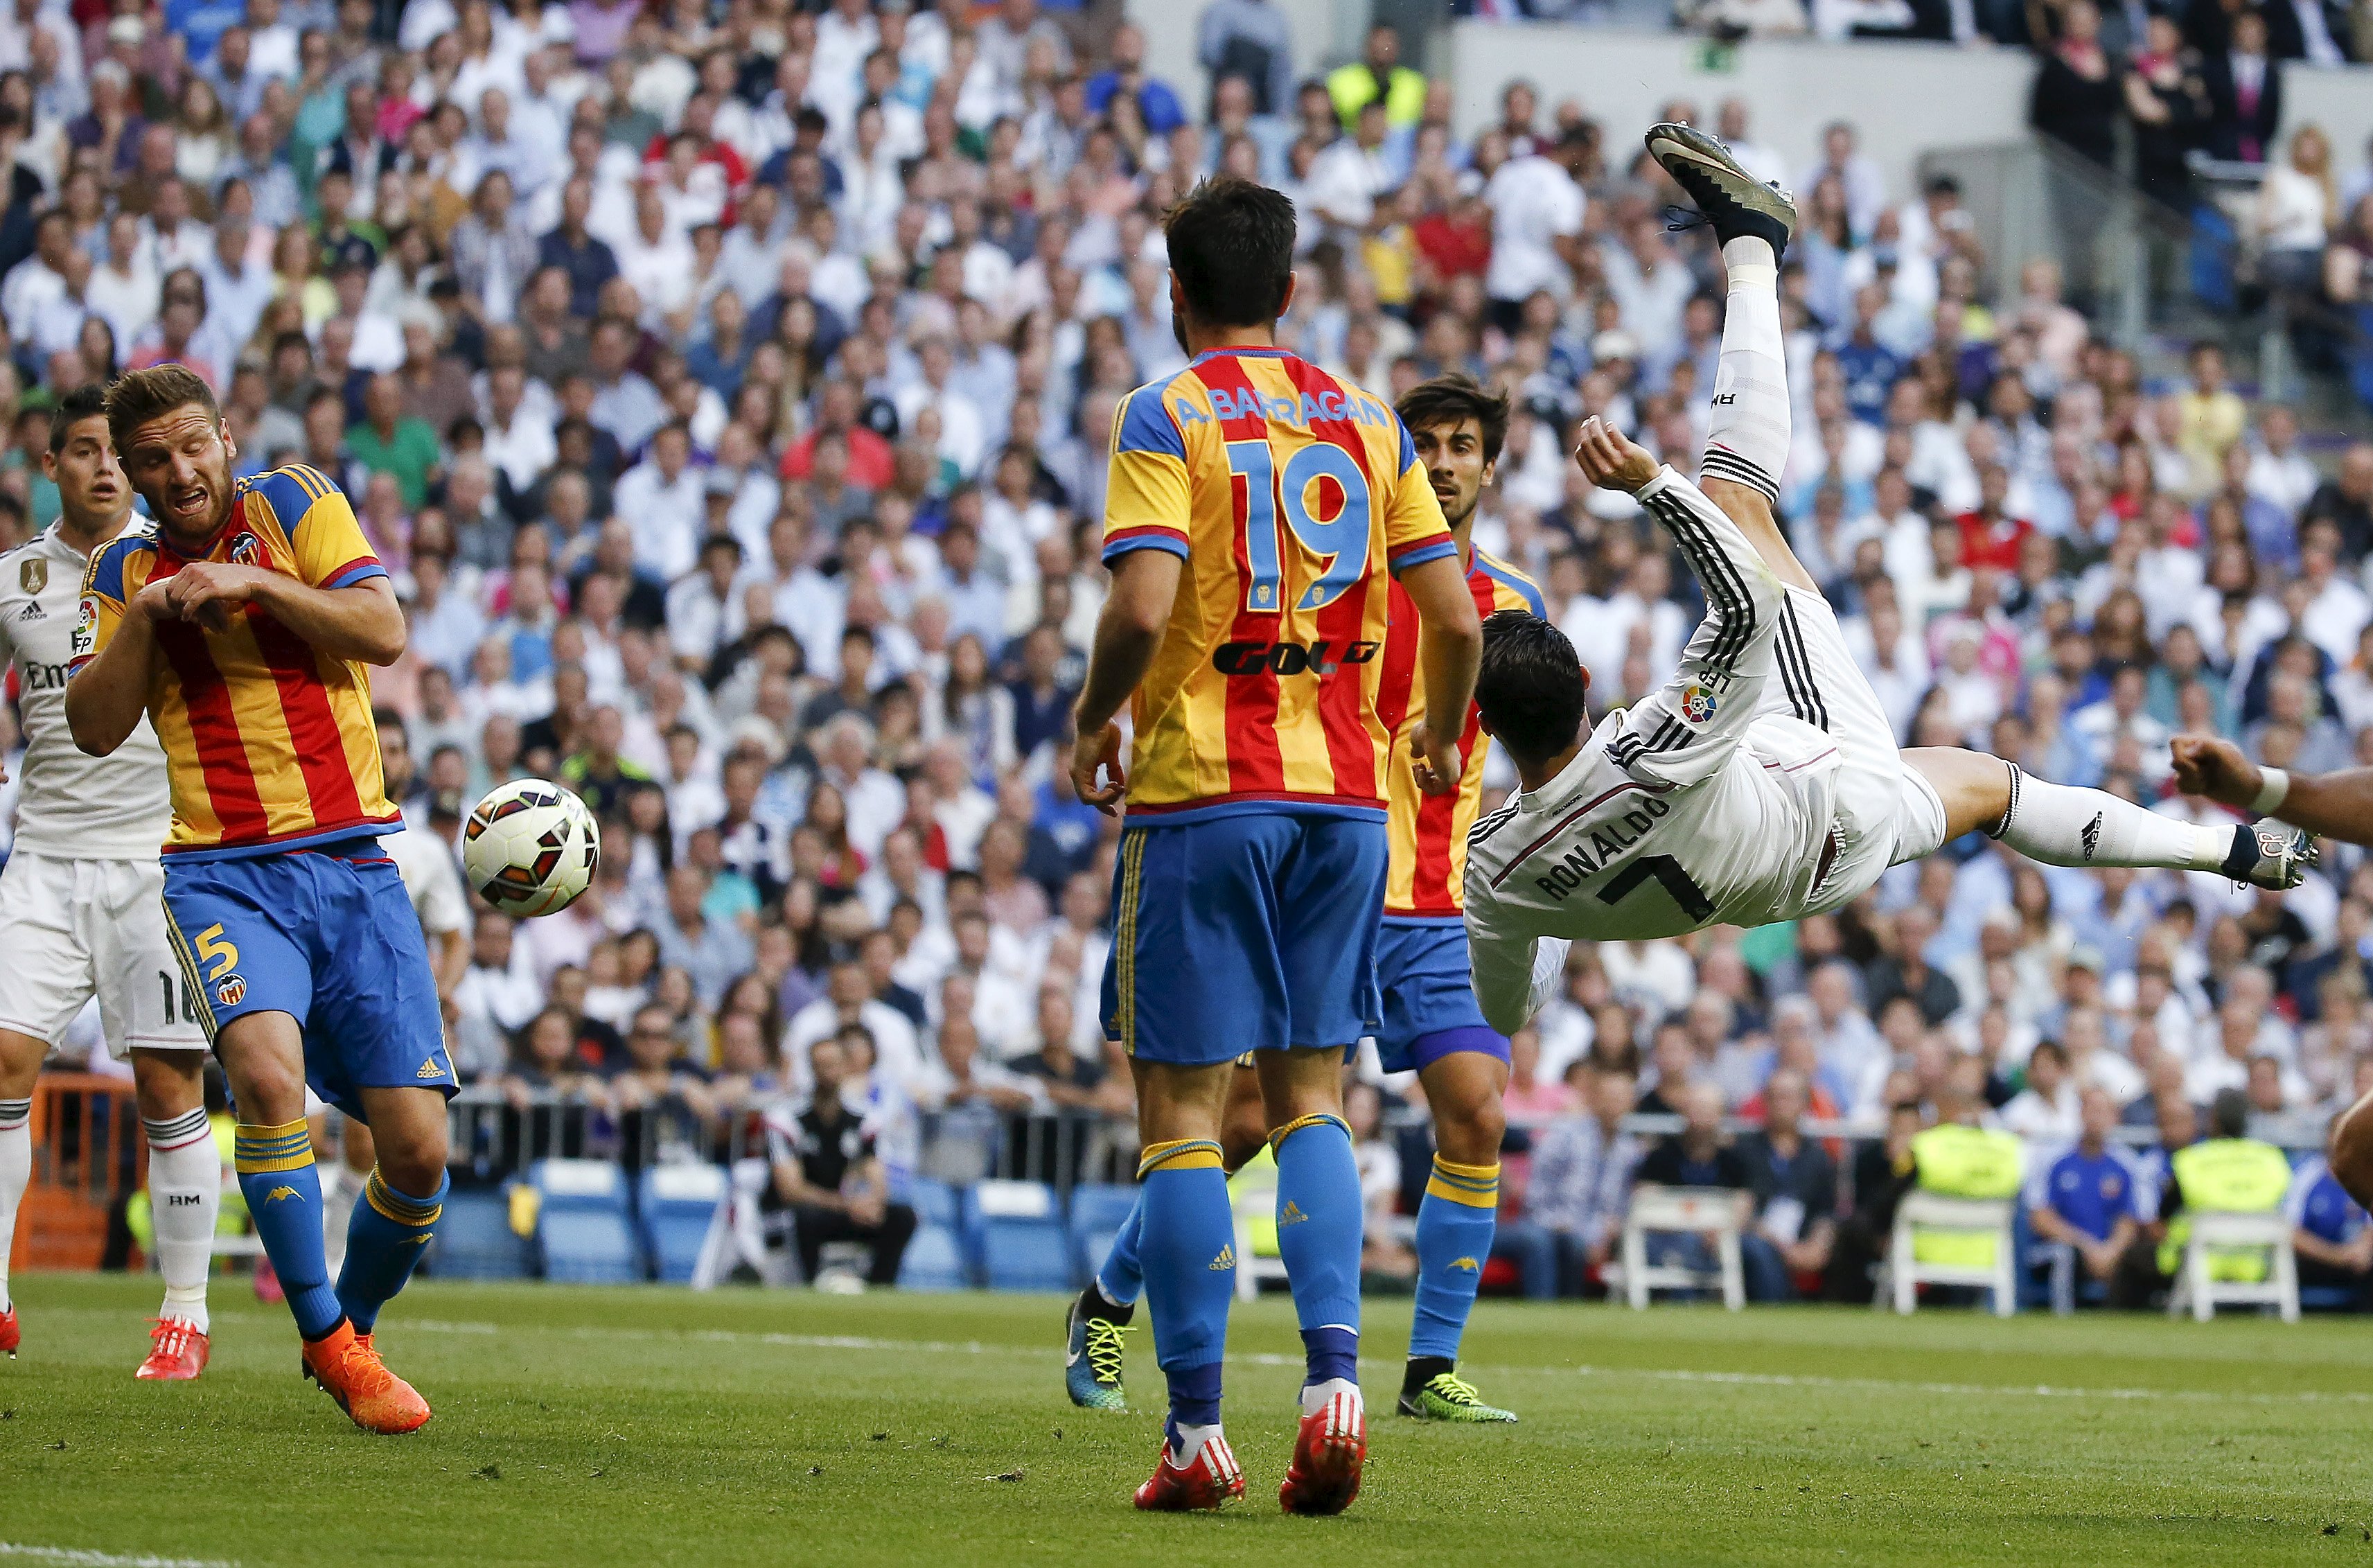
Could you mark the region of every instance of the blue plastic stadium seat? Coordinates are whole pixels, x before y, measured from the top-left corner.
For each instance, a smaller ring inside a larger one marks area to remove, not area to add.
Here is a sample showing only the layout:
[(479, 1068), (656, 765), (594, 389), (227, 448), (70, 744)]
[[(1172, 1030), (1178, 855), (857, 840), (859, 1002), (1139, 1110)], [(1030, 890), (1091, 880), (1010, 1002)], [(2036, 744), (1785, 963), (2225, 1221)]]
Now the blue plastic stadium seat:
[(962, 1195), (963, 1236), (973, 1276), (994, 1290), (1064, 1291), (1070, 1288), (1073, 1276), (1070, 1242), (1057, 1194), (1045, 1183), (989, 1179), (974, 1185)]
[(1133, 1210), (1139, 1190), (1135, 1186), (1091, 1184), (1075, 1188), (1071, 1194), (1069, 1228), (1075, 1278), (1083, 1281), (1093, 1276), (1109, 1252), (1114, 1240)]
[(449, 1192), (424, 1266), (432, 1276), (451, 1279), (512, 1280), (528, 1278), (532, 1270), (529, 1241), (511, 1229), (507, 1194), (498, 1189), (456, 1189)]
[(988, 1222), (983, 1239), (985, 1281), (990, 1290), (1068, 1293), (1074, 1286), (1074, 1275), (1069, 1238), (1063, 1227), (1052, 1222), (997, 1220)]
[(661, 1281), (683, 1283), (691, 1280), (717, 1213), (728, 1198), (729, 1181), (723, 1167), (707, 1164), (660, 1164), (645, 1169), (637, 1181), (636, 1196), (641, 1235)]
[(962, 1244), (955, 1230), (944, 1224), (924, 1223), (916, 1231), (903, 1257), (897, 1283), (903, 1290), (943, 1292), (965, 1289), (968, 1281)]
[(546, 1279), (570, 1282), (602, 1283), (636, 1282), (647, 1278), (641, 1249), (635, 1235), (624, 1171), (610, 1161), (553, 1158), (534, 1164), (528, 1176), (541, 1199), (536, 1238)]
[(956, 1191), (944, 1182), (926, 1177), (917, 1177), (910, 1184), (907, 1200), (915, 1210), (920, 1225), (940, 1225), (954, 1231), (961, 1223), (961, 1204)]

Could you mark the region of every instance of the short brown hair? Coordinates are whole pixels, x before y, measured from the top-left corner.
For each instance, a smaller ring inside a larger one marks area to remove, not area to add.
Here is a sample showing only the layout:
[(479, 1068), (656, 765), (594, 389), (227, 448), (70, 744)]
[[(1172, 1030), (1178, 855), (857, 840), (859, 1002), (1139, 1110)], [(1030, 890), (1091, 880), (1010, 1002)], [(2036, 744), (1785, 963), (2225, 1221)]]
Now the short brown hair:
[(205, 380), (180, 362), (168, 362), (123, 375), (107, 389), (103, 409), (109, 423), (111, 439), (119, 455), (127, 451), (130, 438), (144, 424), (188, 404), (201, 405), (212, 418), (219, 419), (220, 410), (216, 397)]
[(1478, 423), (1485, 462), (1496, 462), (1504, 442), (1511, 404), (1508, 395), (1487, 391), (1474, 377), (1462, 371), (1439, 375), (1410, 388), (1398, 401), (1395, 408), (1404, 426), (1413, 433), (1422, 427), (1455, 425), (1471, 416)]

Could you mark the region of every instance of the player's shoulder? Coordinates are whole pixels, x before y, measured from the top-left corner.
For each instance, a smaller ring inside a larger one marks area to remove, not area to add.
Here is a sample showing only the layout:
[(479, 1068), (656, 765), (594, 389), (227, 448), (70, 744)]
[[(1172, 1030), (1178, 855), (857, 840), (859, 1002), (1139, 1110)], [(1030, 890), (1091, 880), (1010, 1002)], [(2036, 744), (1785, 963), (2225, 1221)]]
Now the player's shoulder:
[(255, 476), (243, 484), (245, 491), (264, 500), (284, 529), (293, 530), (321, 499), (344, 496), (338, 485), (318, 470), (304, 464), (293, 464)]
[(1523, 607), (1537, 617), (1548, 619), (1545, 595), (1537, 583), (1522, 569), (1478, 546), (1473, 551), (1475, 573), (1488, 579), (1502, 591), (1502, 599), (1512, 595), (1523, 602)]
[(122, 532), (92, 555), (83, 580), (86, 592), (95, 589), (119, 601), (123, 596), (124, 575), (129, 565), (139, 556), (155, 556), (159, 544), (155, 521), (135, 514)]
[(1125, 395), (1116, 415), (1114, 439), (1115, 452), (1151, 452), (1186, 459), (1186, 429), (1193, 424), (1213, 422), (1208, 392), (1186, 368), (1170, 375), (1144, 384)]

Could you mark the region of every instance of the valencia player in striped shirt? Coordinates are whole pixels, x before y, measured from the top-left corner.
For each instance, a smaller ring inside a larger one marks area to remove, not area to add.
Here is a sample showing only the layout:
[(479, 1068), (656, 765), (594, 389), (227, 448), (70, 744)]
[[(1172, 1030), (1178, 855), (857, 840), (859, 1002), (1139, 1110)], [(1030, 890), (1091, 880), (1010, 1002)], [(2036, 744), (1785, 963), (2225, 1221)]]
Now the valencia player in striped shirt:
[[(171, 823), (162, 857), (168, 931), (238, 1104), (238, 1179), (303, 1337), (303, 1364), (358, 1425), (377, 1433), (412, 1432), (429, 1419), (428, 1405), (379, 1360), (371, 1338), (380, 1307), (402, 1287), (431, 1238), (446, 1188), (446, 1099), (456, 1090), (425, 943), (397, 869), (377, 840), (403, 825), (383, 790), (367, 667), (392, 663), (405, 648), (405, 625), (389, 581), (337, 486), (304, 466), (234, 482), (235, 449), (206, 383), (170, 362), (128, 375), (110, 388), (103, 406), (123, 468), (154, 521), (122, 533), (93, 556), (84, 585), (65, 705), (75, 743), (92, 756), (111, 754), (148, 715), (168, 757)], [(370, 1128), (380, 1158), (350, 1222), (346, 1258), (333, 1290), (324, 1262), (321, 1191), (305, 1117), (307, 1085)]]
[[(1243, 1495), (1244, 1480), (1220, 1430), (1221, 1366), (1236, 1258), (1220, 1137), (1235, 1059), (1253, 1051), (1279, 1168), (1279, 1235), (1307, 1352), (1300, 1431), (1280, 1498), (1289, 1512), (1336, 1514), (1356, 1497), (1367, 1443), (1356, 1367), (1362, 1201), (1340, 1093), (1343, 1051), (1379, 1024), (1376, 920), (1388, 878), (1387, 768), (1398, 765), (1380, 707), (1395, 577), (1418, 613), (1427, 719), (1414, 766), (1430, 793), (1455, 789), (1479, 641), (1479, 620), (1448, 527), (1407, 431), (1390, 408), (1275, 345), (1275, 324), (1292, 297), (1293, 207), (1280, 193), (1225, 176), (1200, 183), (1166, 218), (1174, 321), (1191, 362), (1178, 374), (1129, 393), (1116, 415), (1104, 556), (1114, 576), (1078, 708), (1073, 778), (1083, 801), (1128, 814), (1116, 874), (1116, 935), (1105, 982), (1104, 1024), (1132, 1057), (1141, 1136), (1140, 1259), (1171, 1407), (1163, 1455), (1137, 1505), (1165, 1510), (1216, 1507)], [(1126, 771), (1116, 717), (1126, 701), (1137, 731)]]
[[(1388, 864), (1378, 942), (1381, 1019), (1374, 1033), (1386, 1071), (1418, 1071), (1434, 1123), (1436, 1160), (1417, 1220), (1420, 1289), (1399, 1409), (1407, 1416), (1469, 1422), (1513, 1422), (1513, 1413), (1486, 1404), (1454, 1371), (1460, 1340), (1494, 1236), (1510, 1043), (1484, 1022), (1470, 982), (1462, 894), (1467, 833), (1479, 815), (1488, 741), (1471, 707), (1458, 742), (1464, 761), (1456, 790), (1432, 794), (1420, 788), (1413, 766), (1388, 770)], [(1510, 404), (1464, 374), (1446, 374), (1411, 388), (1395, 406), (1466, 566), (1466, 586), (1479, 617), (1508, 608), (1545, 614), (1541, 592), (1520, 570), (1472, 546), (1474, 515), (1503, 442)], [(1139, 1215), (1133, 1214), (1069, 1316), (1066, 1382), (1074, 1402), (1091, 1408), (1123, 1408), (1121, 1333), (1141, 1288)], [(1398, 752), (1421, 755), (1430, 742), (1419, 606), (1397, 582), (1389, 600), (1387, 634), (1374, 660), (1381, 671), (1377, 710)], [(1220, 1140), (1223, 1167), (1232, 1172), (1257, 1154), (1268, 1128), (1254, 1072), (1238, 1071)]]

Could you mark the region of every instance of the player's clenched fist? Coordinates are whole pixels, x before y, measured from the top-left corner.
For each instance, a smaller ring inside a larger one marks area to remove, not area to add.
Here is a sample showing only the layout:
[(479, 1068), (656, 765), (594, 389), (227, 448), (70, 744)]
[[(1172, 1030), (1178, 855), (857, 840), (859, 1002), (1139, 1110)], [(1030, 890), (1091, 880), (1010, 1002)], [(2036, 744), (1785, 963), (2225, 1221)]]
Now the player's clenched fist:
[[(1121, 761), (1121, 732), (1116, 723), (1108, 721), (1096, 729), (1082, 729), (1076, 737), (1071, 766), (1072, 782), (1081, 800), (1108, 815), (1118, 815), (1118, 804), (1126, 790), (1126, 778)], [(1107, 781), (1099, 783), (1100, 769)]]
[(2265, 785), (2262, 773), (2231, 741), (2211, 736), (2175, 736), (2170, 743), (2175, 775), (2180, 790), (2188, 794), (2199, 795), (2240, 809), (2250, 809)]
[(1457, 787), (1464, 771), (1463, 758), (1456, 740), (1436, 737), (1428, 724), (1421, 720), (1411, 732), (1410, 743), (1414, 776), (1421, 792), (1433, 797), (1448, 793)]
[(1653, 454), (1631, 440), (1604, 418), (1594, 415), (1584, 420), (1579, 429), (1574, 457), (1577, 464), (1596, 486), (1634, 493), (1654, 477), (1660, 466)]

